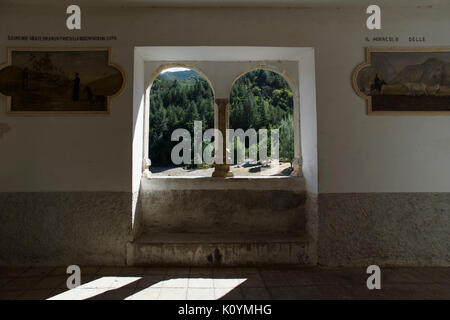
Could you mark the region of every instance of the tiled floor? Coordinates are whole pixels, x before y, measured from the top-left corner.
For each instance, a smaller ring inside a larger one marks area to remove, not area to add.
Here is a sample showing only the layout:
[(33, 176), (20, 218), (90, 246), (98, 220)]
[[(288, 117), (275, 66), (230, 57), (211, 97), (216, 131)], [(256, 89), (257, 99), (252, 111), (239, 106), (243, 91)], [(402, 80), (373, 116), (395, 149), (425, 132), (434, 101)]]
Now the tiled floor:
[(253, 268), (143, 268), (81, 267), (81, 286), (69, 291), (66, 286), (67, 275), (65, 267), (33, 267), (28, 268), (0, 268), (0, 299), (148, 299), (152, 300), (179, 299), (231, 299), (235, 300), (250, 299), (426, 299), (450, 299), (450, 268), (381, 268), (381, 290), (368, 290), (366, 286), (367, 275), (364, 268), (315, 268), (293, 267)]

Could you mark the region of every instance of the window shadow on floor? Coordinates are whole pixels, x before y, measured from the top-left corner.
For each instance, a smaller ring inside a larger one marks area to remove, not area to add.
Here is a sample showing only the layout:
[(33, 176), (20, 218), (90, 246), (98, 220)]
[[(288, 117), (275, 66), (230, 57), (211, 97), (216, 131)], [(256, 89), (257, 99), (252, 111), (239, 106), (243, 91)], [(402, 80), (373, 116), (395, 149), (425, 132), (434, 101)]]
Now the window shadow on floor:
[(141, 275), (126, 275), (120, 276), (100, 275), (91, 277), (90, 281), (87, 281), (80, 286), (72, 290), (66, 291), (61, 290), (62, 295), (56, 298), (66, 299), (87, 300), (185, 300), (237, 300), (243, 298), (241, 287), (249, 278), (254, 285), (263, 287), (262, 279), (255, 279), (255, 273), (243, 274), (244, 273), (233, 274), (219, 274), (213, 275), (210, 271), (202, 272), (197, 271), (195, 274)]

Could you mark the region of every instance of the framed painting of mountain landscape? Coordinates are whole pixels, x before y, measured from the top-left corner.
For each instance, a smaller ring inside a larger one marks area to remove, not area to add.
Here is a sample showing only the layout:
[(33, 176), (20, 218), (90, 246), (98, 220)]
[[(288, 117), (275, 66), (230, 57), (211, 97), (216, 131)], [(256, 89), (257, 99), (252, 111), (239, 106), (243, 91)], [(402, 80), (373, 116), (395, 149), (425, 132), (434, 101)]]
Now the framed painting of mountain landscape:
[(100, 114), (109, 113), (110, 99), (121, 92), (125, 84), (125, 75), (118, 66), (111, 63), (110, 58), (110, 48), (7, 48), (8, 63), (0, 67), (0, 93), (7, 97), (6, 113), (17, 114), (75, 114), (79, 113)]
[(357, 94), (367, 100), (367, 110), (369, 114), (450, 114), (450, 47), (446, 48), (366, 48), (366, 61), (358, 66), (353, 73), (353, 87)]

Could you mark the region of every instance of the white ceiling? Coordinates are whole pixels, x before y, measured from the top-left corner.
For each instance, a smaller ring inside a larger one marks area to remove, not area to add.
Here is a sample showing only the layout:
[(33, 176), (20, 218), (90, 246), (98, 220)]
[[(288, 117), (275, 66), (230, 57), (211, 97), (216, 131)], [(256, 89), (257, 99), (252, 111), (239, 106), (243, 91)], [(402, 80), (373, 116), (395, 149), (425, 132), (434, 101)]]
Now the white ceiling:
[(79, 0), (75, 1), (61, 0), (0, 0), (0, 4), (39, 5), (62, 5), (77, 4), (81, 6), (126, 6), (132, 7), (136, 6), (161, 7), (334, 7), (366, 7), (371, 4), (377, 4), (383, 7), (440, 7), (450, 7), (450, 0)]

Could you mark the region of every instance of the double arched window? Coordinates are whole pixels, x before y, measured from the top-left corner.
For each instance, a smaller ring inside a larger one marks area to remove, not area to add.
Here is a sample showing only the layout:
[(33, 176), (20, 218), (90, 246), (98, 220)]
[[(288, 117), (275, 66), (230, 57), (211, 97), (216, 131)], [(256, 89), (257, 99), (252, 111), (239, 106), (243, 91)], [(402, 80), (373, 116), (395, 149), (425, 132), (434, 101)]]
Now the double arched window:
[[(149, 91), (148, 156), (151, 162), (149, 170), (153, 175), (164, 176), (212, 176), (219, 169), (237, 176), (282, 176), (291, 174), (295, 156), (294, 147), (294, 99), (295, 95), (288, 81), (278, 72), (269, 68), (253, 68), (237, 75), (229, 90), (229, 99), (219, 99), (215, 97), (213, 85), (204, 73), (197, 68), (180, 64), (172, 64), (161, 67), (152, 77)], [(213, 134), (207, 134), (215, 129), (225, 137), (221, 148)], [(217, 157), (221, 150), (229, 156), (224, 158), (224, 165), (218, 164)]]

